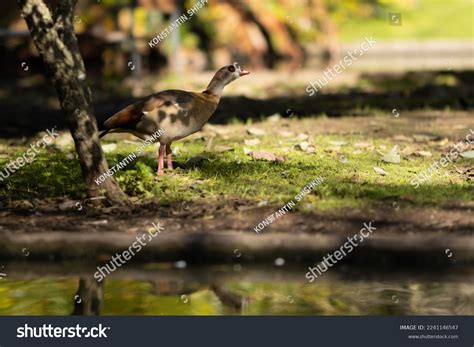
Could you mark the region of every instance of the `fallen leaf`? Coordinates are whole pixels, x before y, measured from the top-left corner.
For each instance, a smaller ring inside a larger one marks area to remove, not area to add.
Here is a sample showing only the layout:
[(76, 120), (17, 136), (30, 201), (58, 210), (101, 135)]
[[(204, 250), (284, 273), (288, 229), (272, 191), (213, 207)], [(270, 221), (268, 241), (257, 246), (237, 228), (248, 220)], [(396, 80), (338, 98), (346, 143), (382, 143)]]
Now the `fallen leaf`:
[(108, 220), (106, 219), (101, 219), (103, 220), (98, 220), (87, 222), (85, 223), (96, 225), (101, 225), (108, 224)]
[(277, 113), (276, 113), (272, 115), (268, 117), (267, 116), (267, 120), (271, 122), (278, 122), (281, 118), (281, 116)]
[(316, 152), (316, 150), (315, 146), (311, 145), (307, 148), (306, 153), (311, 154)]
[(389, 153), (382, 157), (382, 161), (396, 164), (400, 163), (400, 156), (398, 152), (398, 147), (396, 144), (390, 151)]
[(224, 126), (219, 126), (208, 124), (206, 124), (203, 129), (203, 131), (209, 130), (221, 136), (226, 135), (230, 132), (230, 130)]
[(304, 141), (300, 143), (296, 145), (295, 144), (295, 148), (301, 151), (306, 151), (309, 147), (309, 143), (305, 141)]
[(374, 172), (378, 174), (383, 176), (387, 175), (387, 173), (384, 169), (377, 167), (373, 167)]
[(474, 180), (474, 168), (470, 167), (461, 167), (459, 168), (455, 166), (455, 170), (460, 174), (464, 175), (468, 180)]
[(256, 138), (254, 139), (245, 139), (244, 141), (245, 145), (250, 146), (258, 145), (260, 142), (260, 140)]
[(408, 137), (404, 135), (397, 135), (392, 138), (396, 141), (405, 142), (413, 142), (413, 138)]
[(218, 152), (222, 152), (233, 151), (234, 149), (233, 147), (224, 145), (216, 145), (214, 148), (215, 151)]
[(464, 174), (470, 171), (472, 169), (468, 167), (461, 167), (459, 168), (455, 166), (455, 169), (458, 173), (463, 174)]
[(339, 147), (347, 144), (347, 142), (345, 141), (329, 141), (329, 145), (330, 144), (334, 146)]
[(247, 128), (247, 133), (251, 135), (258, 136), (264, 136), (266, 133), (267, 132), (262, 129), (256, 128), (249, 128), (248, 130)]
[(400, 154), (404, 156), (409, 156), (411, 155), (416, 151), (414, 147), (408, 146), (406, 147), (402, 150), (401, 150)]
[(354, 147), (359, 148), (366, 148), (374, 146), (372, 142), (367, 142), (361, 141), (363, 142), (358, 142), (354, 143)]
[(283, 137), (293, 137), (294, 135), (294, 133), (290, 131), (282, 130), (283, 131), (279, 131), (279, 134)]
[(276, 161), (284, 161), (284, 158), (276, 156), (274, 153), (266, 151), (255, 151), (250, 154), (253, 159), (257, 160)]
[(473, 159), (474, 157), (474, 150), (470, 150), (472, 151), (468, 151), (461, 153), (460, 154), (461, 157), (466, 158)]
[(58, 209), (62, 211), (65, 211), (74, 208), (76, 208), (76, 202), (74, 201), (67, 201), (58, 205)]

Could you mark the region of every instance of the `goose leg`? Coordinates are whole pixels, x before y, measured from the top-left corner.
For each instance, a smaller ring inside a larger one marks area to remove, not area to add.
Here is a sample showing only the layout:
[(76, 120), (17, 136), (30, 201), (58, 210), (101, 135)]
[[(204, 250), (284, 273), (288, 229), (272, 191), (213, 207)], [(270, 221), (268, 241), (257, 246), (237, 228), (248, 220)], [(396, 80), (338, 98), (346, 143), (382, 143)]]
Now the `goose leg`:
[(157, 175), (159, 176), (163, 175), (163, 171), (164, 163), (163, 153), (165, 148), (163, 144), (162, 146), (160, 143), (159, 152), (159, 156), (157, 159), (158, 168), (157, 169)]
[(172, 158), (171, 145), (169, 144), (167, 144), (166, 147), (167, 165), (168, 169), (173, 170)]

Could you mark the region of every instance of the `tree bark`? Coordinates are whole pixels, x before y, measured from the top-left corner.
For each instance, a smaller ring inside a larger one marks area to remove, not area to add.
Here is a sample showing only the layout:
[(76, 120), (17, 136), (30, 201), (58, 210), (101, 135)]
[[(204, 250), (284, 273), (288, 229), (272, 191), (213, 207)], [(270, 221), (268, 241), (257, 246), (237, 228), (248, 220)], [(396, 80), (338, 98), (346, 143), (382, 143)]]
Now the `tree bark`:
[(87, 83), (84, 64), (79, 51), (77, 39), (74, 32), (73, 13), (77, 0), (67, 0), (55, 1), (48, 7), (43, 0), (19, 0), (22, 16), (26, 22), (34, 42), (42, 58), (50, 77), (56, 88), (61, 107), (65, 113), (78, 155), (84, 180), (90, 197), (97, 197), (104, 193), (110, 203), (121, 205), (127, 201), (127, 197), (122, 191), (115, 180), (111, 177), (106, 180), (99, 186), (94, 182), (100, 175), (108, 170), (108, 166), (100, 144), (96, 120), (93, 113), (91, 92)]

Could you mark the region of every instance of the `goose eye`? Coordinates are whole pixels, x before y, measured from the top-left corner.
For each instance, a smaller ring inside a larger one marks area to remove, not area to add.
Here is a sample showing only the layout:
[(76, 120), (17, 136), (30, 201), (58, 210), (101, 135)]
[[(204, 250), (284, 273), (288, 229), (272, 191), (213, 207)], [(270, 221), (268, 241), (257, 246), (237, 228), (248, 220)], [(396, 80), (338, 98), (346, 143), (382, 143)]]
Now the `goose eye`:
[(228, 71), (233, 73), (234, 71), (235, 73), (235, 67), (233, 66), (229, 66), (228, 69)]

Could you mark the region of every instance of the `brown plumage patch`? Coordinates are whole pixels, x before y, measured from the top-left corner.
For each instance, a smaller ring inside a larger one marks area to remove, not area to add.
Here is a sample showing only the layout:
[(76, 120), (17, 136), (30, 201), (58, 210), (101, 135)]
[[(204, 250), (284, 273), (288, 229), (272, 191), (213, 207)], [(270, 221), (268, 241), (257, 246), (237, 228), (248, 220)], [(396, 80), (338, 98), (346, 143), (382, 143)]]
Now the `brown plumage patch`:
[(158, 98), (151, 96), (146, 99), (126, 107), (112, 116), (104, 122), (104, 126), (108, 129), (121, 128), (131, 128), (135, 126), (140, 120), (144, 112), (149, 112), (154, 110), (164, 104), (164, 100)]

